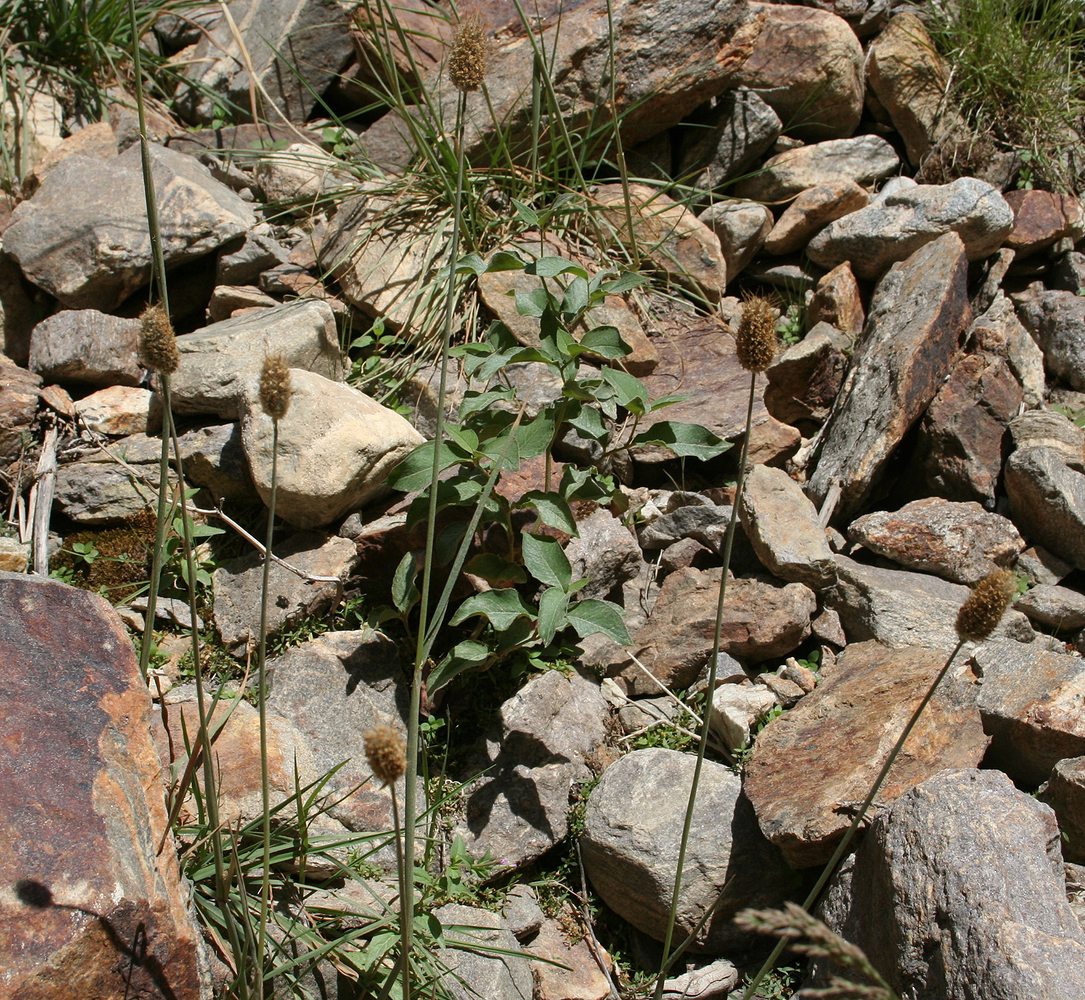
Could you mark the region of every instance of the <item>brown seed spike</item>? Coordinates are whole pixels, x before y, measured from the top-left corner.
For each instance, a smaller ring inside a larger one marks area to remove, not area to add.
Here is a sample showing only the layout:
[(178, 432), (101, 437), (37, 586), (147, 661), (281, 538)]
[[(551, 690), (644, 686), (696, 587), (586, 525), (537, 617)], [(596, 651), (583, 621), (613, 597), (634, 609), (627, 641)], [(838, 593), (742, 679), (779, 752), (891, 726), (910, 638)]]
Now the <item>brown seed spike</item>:
[(406, 746), (400, 733), (392, 726), (380, 724), (367, 731), (363, 735), (365, 754), (370, 767), (375, 777), (384, 785), (390, 785), (405, 773), (406, 765)]
[(769, 301), (759, 296), (753, 296), (743, 301), (739, 328), (736, 338), (737, 358), (744, 369), (753, 373), (763, 372), (772, 364), (776, 353), (776, 342), (775, 311)]
[(140, 316), (141, 328), (139, 346), (140, 360), (149, 370), (163, 374), (171, 374), (178, 368), (180, 359), (173, 327), (168, 315), (161, 305), (156, 303), (147, 307)]
[(265, 413), (275, 421), (281, 420), (287, 412), (292, 394), (292, 389), (289, 371), (283, 357), (278, 354), (265, 357), (260, 380), (260, 402)]
[(481, 21), (475, 17), (469, 17), (459, 24), (452, 45), (448, 65), (449, 78), (454, 86), (461, 91), (466, 92), (479, 90), (487, 73), (488, 47)]
[(998, 625), (1004, 613), (1009, 606), (1016, 588), (1014, 574), (1008, 570), (1002, 569), (991, 573), (976, 583), (960, 608), (956, 623), (956, 631), (962, 640), (980, 641), (990, 635)]

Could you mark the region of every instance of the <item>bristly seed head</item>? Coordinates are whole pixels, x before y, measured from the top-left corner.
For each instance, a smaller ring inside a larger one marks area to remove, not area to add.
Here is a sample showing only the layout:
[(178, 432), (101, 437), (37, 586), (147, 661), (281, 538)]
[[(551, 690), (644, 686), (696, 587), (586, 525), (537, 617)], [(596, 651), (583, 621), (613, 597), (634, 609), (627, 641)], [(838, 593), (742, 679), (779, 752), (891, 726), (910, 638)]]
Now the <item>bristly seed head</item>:
[(956, 630), (960, 638), (965, 640), (978, 641), (987, 637), (994, 631), (1011, 602), (1016, 588), (1014, 573), (1005, 569), (1000, 569), (989, 574), (975, 584), (959, 610), (956, 623)]
[(742, 367), (749, 372), (758, 373), (765, 371), (772, 363), (775, 357), (777, 344), (776, 335), (776, 311), (768, 300), (759, 296), (753, 296), (742, 302), (740, 323), (736, 337), (737, 357)]
[(460, 22), (454, 37), (448, 63), (449, 78), (454, 86), (461, 91), (466, 92), (479, 90), (487, 73), (488, 46), (481, 21), (476, 17), (470, 17)]
[(406, 772), (406, 748), (404, 740), (400, 733), (393, 727), (385, 724), (380, 724), (366, 731), (363, 735), (365, 755), (375, 777), (384, 785), (391, 785)]
[(161, 305), (157, 303), (147, 307), (140, 316), (141, 329), (139, 343), (140, 360), (145, 367), (152, 371), (164, 374), (171, 374), (178, 368), (180, 359), (174, 330), (168, 315)]
[(276, 354), (265, 357), (260, 380), (260, 402), (265, 413), (274, 421), (282, 420), (288, 410), (292, 394), (292, 389), (289, 370), (282, 355)]

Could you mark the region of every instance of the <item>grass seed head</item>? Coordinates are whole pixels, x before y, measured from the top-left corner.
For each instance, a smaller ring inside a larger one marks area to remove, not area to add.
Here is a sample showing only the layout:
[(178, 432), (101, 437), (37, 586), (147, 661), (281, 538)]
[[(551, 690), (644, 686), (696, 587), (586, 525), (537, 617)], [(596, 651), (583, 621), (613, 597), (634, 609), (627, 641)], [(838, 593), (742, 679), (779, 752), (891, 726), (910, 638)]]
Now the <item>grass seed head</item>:
[(450, 53), (448, 66), (449, 78), (455, 87), (464, 92), (475, 91), (481, 87), (487, 72), (488, 47), (481, 21), (475, 17), (470, 17), (460, 22), (455, 34)]
[(736, 339), (737, 354), (739, 362), (744, 369), (753, 373), (763, 372), (771, 365), (775, 357), (777, 344), (776, 333), (776, 311), (768, 300), (759, 296), (752, 296), (742, 303), (740, 323)]
[(157, 303), (147, 307), (140, 316), (141, 329), (139, 343), (140, 360), (149, 370), (163, 374), (171, 374), (178, 368), (180, 359), (177, 347), (175, 333), (168, 315), (161, 305)]
[(994, 631), (1011, 602), (1015, 589), (1015, 578), (1013, 573), (1005, 569), (1000, 569), (989, 574), (975, 584), (959, 610), (956, 623), (956, 631), (962, 639), (976, 641), (984, 639)]
[(259, 395), (262, 408), (271, 419), (277, 421), (284, 417), (288, 409), (292, 394), (292, 389), (289, 370), (282, 355), (276, 354), (265, 357), (261, 374)]
[(363, 734), (365, 754), (370, 767), (375, 777), (384, 785), (391, 785), (404, 774), (406, 767), (406, 748), (404, 740), (400, 733), (391, 726), (382, 724), (374, 727)]

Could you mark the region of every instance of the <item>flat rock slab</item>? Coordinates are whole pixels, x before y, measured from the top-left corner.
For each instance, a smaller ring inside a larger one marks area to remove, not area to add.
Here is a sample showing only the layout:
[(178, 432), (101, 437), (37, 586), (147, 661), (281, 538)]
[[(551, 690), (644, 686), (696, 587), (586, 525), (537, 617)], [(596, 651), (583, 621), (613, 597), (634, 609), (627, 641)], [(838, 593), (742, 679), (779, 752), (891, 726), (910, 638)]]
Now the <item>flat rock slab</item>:
[(138, 320), (112, 316), (97, 310), (62, 310), (37, 324), (31, 333), (29, 368), (50, 381), (74, 382), (99, 387), (139, 385), (144, 372), (138, 356), (140, 325)]
[[(672, 894), (683, 821), (696, 760), (693, 755), (660, 748), (633, 751), (610, 766), (590, 795), (580, 842), (585, 870), (595, 890), (611, 909), (643, 933), (661, 941)], [(685, 939), (710, 905), (718, 907), (695, 938), (693, 949), (713, 953), (749, 943), (745, 935), (731, 925), (731, 918), (741, 907), (778, 904), (797, 884), (776, 850), (761, 836), (738, 775), (719, 763), (704, 762), (691, 827), (675, 930), (678, 939)]]
[(1085, 319), (1085, 297), (1069, 291), (1049, 290), (1027, 299), (1020, 305), (1018, 311), (1022, 321), (1042, 349), (1047, 372), (1078, 391), (1085, 391), (1085, 345), (1082, 341), (1081, 329)]
[(1012, 567), (1025, 545), (1013, 523), (1000, 515), (985, 510), (977, 502), (955, 502), (931, 497), (907, 504), (894, 513), (882, 511), (865, 515), (848, 526), (848, 537), (873, 552), (911, 569), (940, 576), (969, 586), (999, 567)]
[[(635, 655), (654, 677), (673, 690), (684, 688), (693, 682), (707, 663), (711, 653), (721, 568), (701, 570), (690, 567), (674, 571), (666, 578), (647, 622), (634, 636)], [(811, 619), (816, 609), (815, 595), (801, 583), (780, 584), (766, 579), (741, 578), (728, 581), (721, 636), (721, 650), (735, 657), (758, 662), (793, 652), (809, 634)], [(635, 694), (657, 694), (659, 689), (632, 663), (621, 672)]]
[[(837, 581), (825, 596), (827, 605), (838, 613), (849, 641), (878, 640), (892, 646), (919, 646), (946, 651), (952, 650), (958, 642), (955, 626), (957, 613), (969, 592), (968, 588), (929, 574), (870, 566), (837, 554)], [(1011, 608), (1004, 615), (993, 635), (1025, 643), (1030, 642), (1036, 637), (1026, 617)]]
[[(67, 157), (51, 171), (33, 197), (17, 206), (4, 233), (4, 249), (18, 261), (26, 277), (70, 308), (112, 310), (148, 281), (152, 260), (138, 143), (110, 161), (79, 155)], [(152, 144), (150, 150), (159, 210), (162, 250), (169, 267), (210, 253), (243, 234), (257, 223), (252, 207), (211, 176), (210, 171), (191, 156)]]
[(211, 991), (201, 980), (197, 957), (199, 934), (190, 919), (171, 837), (157, 857), (154, 851), (167, 830), (160, 761), (151, 740), (152, 708), (124, 627), (104, 599), (53, 581), (0, 572), (0, 717), (6, 751), (0, 759), (0, 836), (6, 846), (0, 860), (0, 957), (4, 995), (63, 1000), (75, 996), (119, 1000), (126, 996), (172, 996), (182, 1000), (203, 1000)]
[(1010, 642), (990, 642), (977, 650), (973, 657), (976, 668), (984, 679), (977, 699), (985, 728), (992, 738), (990, 761), (1023, 785), (1034, 787), (1044, 780), (1059, 760), (1085, 755), (1085, 665), (1081, 658)]
[(892, 451), (930, 403), (951, 367), (958, 340), (971, 318), (966, 286), (967, 263), (962, 242), (952, 232), (919, 249), (879, 283), (874, 295), (862, 339), (857, 349), (849, 376), (830, 416), (817, 465), (808, 483), (808, 493), (820, 507), (833, 484), (841, 488), (837, 514), (842, 520), (856, 513), (866, 500)]
[(1047, 584), (1039, 584), (1031, 588), (1018, 599), (1015, 606), (1034, 623), (1053, 629), (1057, 632), (1073, 632), (1085, 627), (1085, 594), (1071, 588)]
[(494, 1000), (533, 1000), (533, 980), (529, 958), (523, 954), (514, 935), (500, 915), (484, 909), (449, 902), (432, 911), (444, 930), (445, 947), (438, 949), (435, 956), (444, 972), (440, 982), (452, 1000), (476, 1000), (480, 997), (488, 997)]
[[(1020, 998), (1041, 996), (1055, 1000), (1076, 1000), (1085, 994), (1085, 937), (1069, 904), (1055, 818), (1049, 808), (1019, 791), (998, 771), (944, 770), (895, 802), (864, 836), (854, 858), (832, 884), (820, 911), (830, 927), (861, 948), (899, 996), (954, 998)], [(814, 985), (825, 985), (823, 967), (812, 977)]]
[(1006, 462), (1004, 475), (1006, 492), (1010, 502), (1014, 521), (1029, 541), (1037, 542), (1077, 568), (1085, 568), (1085, 475), (1069, 466), (1060, 452), (1048, 447), (1029, 447), (1016, 449)]
[[(801, 868), (825, 863), (852, 820), (849, 810), (861, 803), (907, 722), (946, 660), (944, 652), (912, 647), (893, 649), (875, 641), (846, 646), (834, 669), (813, 692), (759, 732), (746, 773), (745, 787), (764, 835), (782, 850), (789, 864)], [(942, 682), (879, 791), (878, 803), (890, 802), (944, 767), (976, 767), (989, 745), (977, 707), (974, 681), (957, 667)]]

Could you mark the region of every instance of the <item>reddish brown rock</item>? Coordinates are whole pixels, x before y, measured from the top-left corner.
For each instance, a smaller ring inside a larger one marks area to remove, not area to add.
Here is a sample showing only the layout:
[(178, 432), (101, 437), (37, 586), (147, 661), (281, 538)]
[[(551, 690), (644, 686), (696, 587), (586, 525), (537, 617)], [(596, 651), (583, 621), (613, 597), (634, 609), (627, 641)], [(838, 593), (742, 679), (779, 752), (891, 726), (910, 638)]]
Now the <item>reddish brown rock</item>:
[[(634, 636), (635, 655), (654, 676), (672, 689), (684, 688), (694, 681), (710, 657), (721, 568), (705, 570), (683, 568), (666, 577), (649, 620)], [(808, 636), (816, 604), (814, 594), (800, 583), (782, 585), (765, 579), (741, 578), (729, 580), (721, 636), (721, 651), (756, 662), (789, 654)], [(633, 663), (621, 671), (635, 694), (658, 694), (658, 688)]]
[(789, 347), (767, 371), (768, 384), (764, 396), (766, 409), (777, 419), (793, 424), (803, 421), (819, 423), (825, 420), (841, 388), (849, 362), (848, 352), (852, 339), (828, 323), (818, 323), (800, 342)]
[(1085, 233), (1085, 211), (1077, 198), (1072, 195), (1039, 190), (1011, 190), (1004, 195), (1014, 214), (1014, 228), (1005, 241), (1006, 245), (1015, 251), (1018, 261), (1046, 248), (1067, 235), (1076, 241)]
[(765, 249), (770, 253), (781, 255), (796, 252), (819, 230), (830, 222), (865, 206), (869, 200), (867, 192), (853, 180), (842, 179), (806, 189), (799, 194), (781, 215), (765, 241)]
[(0, 573), (0, 713), (4, 752), (0, 759), (0, 911), (0, 992), (5, 996), (53, 1000), (169, 997), (191, 1000), (209, 996), (197, 964), (198, 935), (189, 916), (171, 838), (156, 856), (156, 848), (167, 831), (162, 768), (151, 739), (151, 704), (124, 627), (104, 599), (56, 582)]
[[(547, 920), (529, 946), (530, 955), (537, 960), (532, 962), (536, 1000), (606, 1000), (611, 994), (608, 980), (585, 936), (571, 942), (555, 921)], [(609, 956), (601, 950), (600, 958), (611, 966)], [(565, 917), (575, 923), (577, 919), (572, 913), (566, 913)]]
[(41, 384), (40, 377), (20, 367), (0, 353), (0, 467), (18, 458), (23, 446), (24, 436), (31, 428), (36, 415)]
[[(850, 822), (850, 810), (861, 803), (909, 718), (945, 662), (945, 653), (912, 647), (892, 649), (874, 641), (847, 646), (832, 674), (788, 712), (771, 723), (758, 735), (744, 785), (765, 836), (780, 849), (791, 866), (804, 867), (825, 863)], [(958, 666), (947, 675), (907, 741), (878, 795), (879, 803), (889, 803), (943, 768), (978, 766), (988, 744), (976, 705), (973, 678)]]
[(845, 262), (838, 265), (820, 279), (806, 311), (806, 323), (808, 330), (820, 322), (826, 322), (847, 334), (854, 336), (861, 332), (865, 319), (865, 313), (859, 287), (849, 264)]

